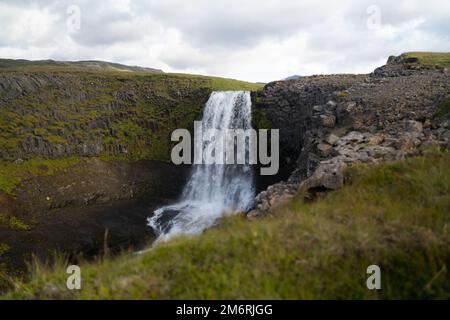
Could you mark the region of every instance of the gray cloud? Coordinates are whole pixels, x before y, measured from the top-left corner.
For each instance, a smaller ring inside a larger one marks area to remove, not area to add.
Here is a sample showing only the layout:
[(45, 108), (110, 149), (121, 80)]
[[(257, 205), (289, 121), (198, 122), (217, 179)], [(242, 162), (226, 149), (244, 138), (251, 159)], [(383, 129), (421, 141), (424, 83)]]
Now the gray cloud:
[[(199, 0), (188, 2), (180, 0), (113, 0), (109, 1), (67, 0), (18, 1), (4, 0), (0, 2), (0, 56), (12, 58), (47, 59), (100, 59), (159, 68), (176, 72), (192, 72), (231, 77), (254, 81), (268, 81), (294, 74), (357, 72), (367, 72), (385, 61), (388, 55), (414, 50), (450, 51), (450, 3), (445, 0), (428, 0), (426, 4), (419, 0), (400, 0), (395, 3), (385, 0), (344, 0), (339, 2), (322, 0), (308, 1), (289, 0), (279, 1), (235, 0), (219, 1)], [(66, 23), (70, 15), (66, 9), (71, 5), (78, 5), (81, 13), (81, 30), (68, 30)], [(380, 24), (373, 28), (367, 28), (369, 14), (366, 9), (375, 4), (380, 11)]]

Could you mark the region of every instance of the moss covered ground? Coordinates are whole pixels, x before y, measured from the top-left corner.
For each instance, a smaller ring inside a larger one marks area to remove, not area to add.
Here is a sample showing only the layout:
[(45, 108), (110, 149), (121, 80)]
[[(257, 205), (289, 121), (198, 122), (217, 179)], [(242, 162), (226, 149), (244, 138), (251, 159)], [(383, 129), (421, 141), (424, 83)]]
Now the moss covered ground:
[(435, 66), (449, 68), (450, 66), (450, 53), (448, 52), (409, 52), (402, 55), (403, 56), (409, 58), (417, 58), (419, 61), (419, 63), (429, 66)]

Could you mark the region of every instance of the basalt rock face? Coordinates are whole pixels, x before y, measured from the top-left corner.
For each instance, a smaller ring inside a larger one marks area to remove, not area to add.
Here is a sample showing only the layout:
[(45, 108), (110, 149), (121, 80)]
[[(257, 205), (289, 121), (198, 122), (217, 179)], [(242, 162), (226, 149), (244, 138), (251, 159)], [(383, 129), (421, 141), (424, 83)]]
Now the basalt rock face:
[(311, 128), (318, 127), (322, 124), (325, 126), (334, 126), (335, 119), (334, 110), (335, 106), (327, 104), (336, 92), (343, 90), (347, 87), (363, 79), (363, 76), (354, 76), (341, 75), (337, 76), (323, 76), (305, 77), (295, 80), (274, 82), (266, 85), (263, 91), (259, 93), (255, 108), (264, 110), (272, 125), (272, 128), (280, 128), (280, 142), (281, 152), (284, 157), (292, 157), (293, 161), (299, 155), (307, 134)]
[(297, 80), (275, 82), (267, 85), (259, 95), (257, 108), (263, 108), (273, 124), (272, 128), (280, 128), (280, 139), (281, 157), (294, 157), (296, 160), (294, 169), (288, 180), (274, 185), (257, 195), (254, 209), (248, 215), (250, 219), (264, 214), (300, 192), (309, 196), (342, 187), (344, 178), (343, 171), (347, 166), (357, 163), (375, 164), (384, 161), (390, 161), (424, 153), (433, 148), (450, 148), (450, 138), (449, 119), (435, 116), (437, 108), (450, 96), (450, 73), (445, 69), (437, 69), (422, 67), (414, 61), (391, 57), (386, 66), (379, 68), (369, 75), (348, 75), (304, 77)]
[(42, 72), (2, 71), (0, 75), (0, 160), (9, 160), (26, 159), (38, 156), (48, 158), (55, 158), (71, 156), (84, 156), (89, 157), (102, 155), (125, 156), (135, 159), (152, 159), (167, 160), (170, 156), (168, 138), (172, 129), (180, 127), (191, 128), (193, 121), (200, 115), (203, 105), (212, 89), (207, 79), (202, 79), (162, 75), (122, 75), (94, 73)]

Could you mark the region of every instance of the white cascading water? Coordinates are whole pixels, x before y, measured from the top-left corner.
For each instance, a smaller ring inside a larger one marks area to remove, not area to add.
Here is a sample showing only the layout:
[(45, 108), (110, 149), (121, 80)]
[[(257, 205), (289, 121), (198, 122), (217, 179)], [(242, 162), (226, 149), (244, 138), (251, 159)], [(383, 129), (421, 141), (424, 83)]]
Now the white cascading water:
[[(148, 218), (148, 223), (158, 234), (157, 241), (166, 240), (171, 237), (182, 234), (190, 235), (199, 233), (205, 229), (214, 225), (222, 215), (250, 209), (254, 198), (253, 174), (247, 159), (245, 164), (226, 165), (222, 164), (203, 164), (193, 165), (191, 175), (183, 191), (181, 198), (177, 203), (157, 209), (152, 217)], [(203, 133), (208, 129), (251, 129), (251, 102), (250, 93), (245, 91), (226, 91), (224, 92), (213, 92), (205, 106), (203, 113), (202, 126)], [(207, 144), (215, 141), (196, 145), (195, 148), (212, 149)], [(203, 155), (204, 163), (208, 163), (209, 158), (214, 156), (205, 152)], [(247, 144), (244, 150), (247, 156), (250, 148)], [(241, 148), (236, 148), (237, 155), (242, 152)], [(224, 130), (219, 132), (224, 135)]]

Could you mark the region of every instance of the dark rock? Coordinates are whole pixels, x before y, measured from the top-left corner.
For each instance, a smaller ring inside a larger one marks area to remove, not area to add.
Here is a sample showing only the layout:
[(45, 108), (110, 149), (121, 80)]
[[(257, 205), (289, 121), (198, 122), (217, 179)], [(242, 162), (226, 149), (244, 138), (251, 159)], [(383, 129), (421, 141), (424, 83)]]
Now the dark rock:
[(331, 145), (326, 143), (322, 143), (318, 144), (317, 148), (319, 152), (322, 157), (326, 157), (330, 155), (333, 149)]
[[(436, 108), (450, 93), (450, 76), (448, 72), (420, 66), (415, 59), (405, 59), (401, 57), (390, 57), (386, 65), (377, 69), (371, 75), (345, 75), (304, 77), (284, 83), (277, 82), (266, 85), (261, 95), (267, 115), (275, 128), (280, 128), (282, 152), (297, 159), (296, 165), (286, 183), (299, 187), (300, 192), (317, 194), (341, 187), (343, 183), (343, 168), (356, 163), (376, 164), (385, 161), (393, 161), (420, 154), (436, 147), (450, 148), (450, 131), (447, 119), (441, 123), (432, 120)], [(256, 197), (254, 210), (251, 215), (257, 217), (270, 211), (272, 196), (276, 200), (280, 195), (272, 188)]]

